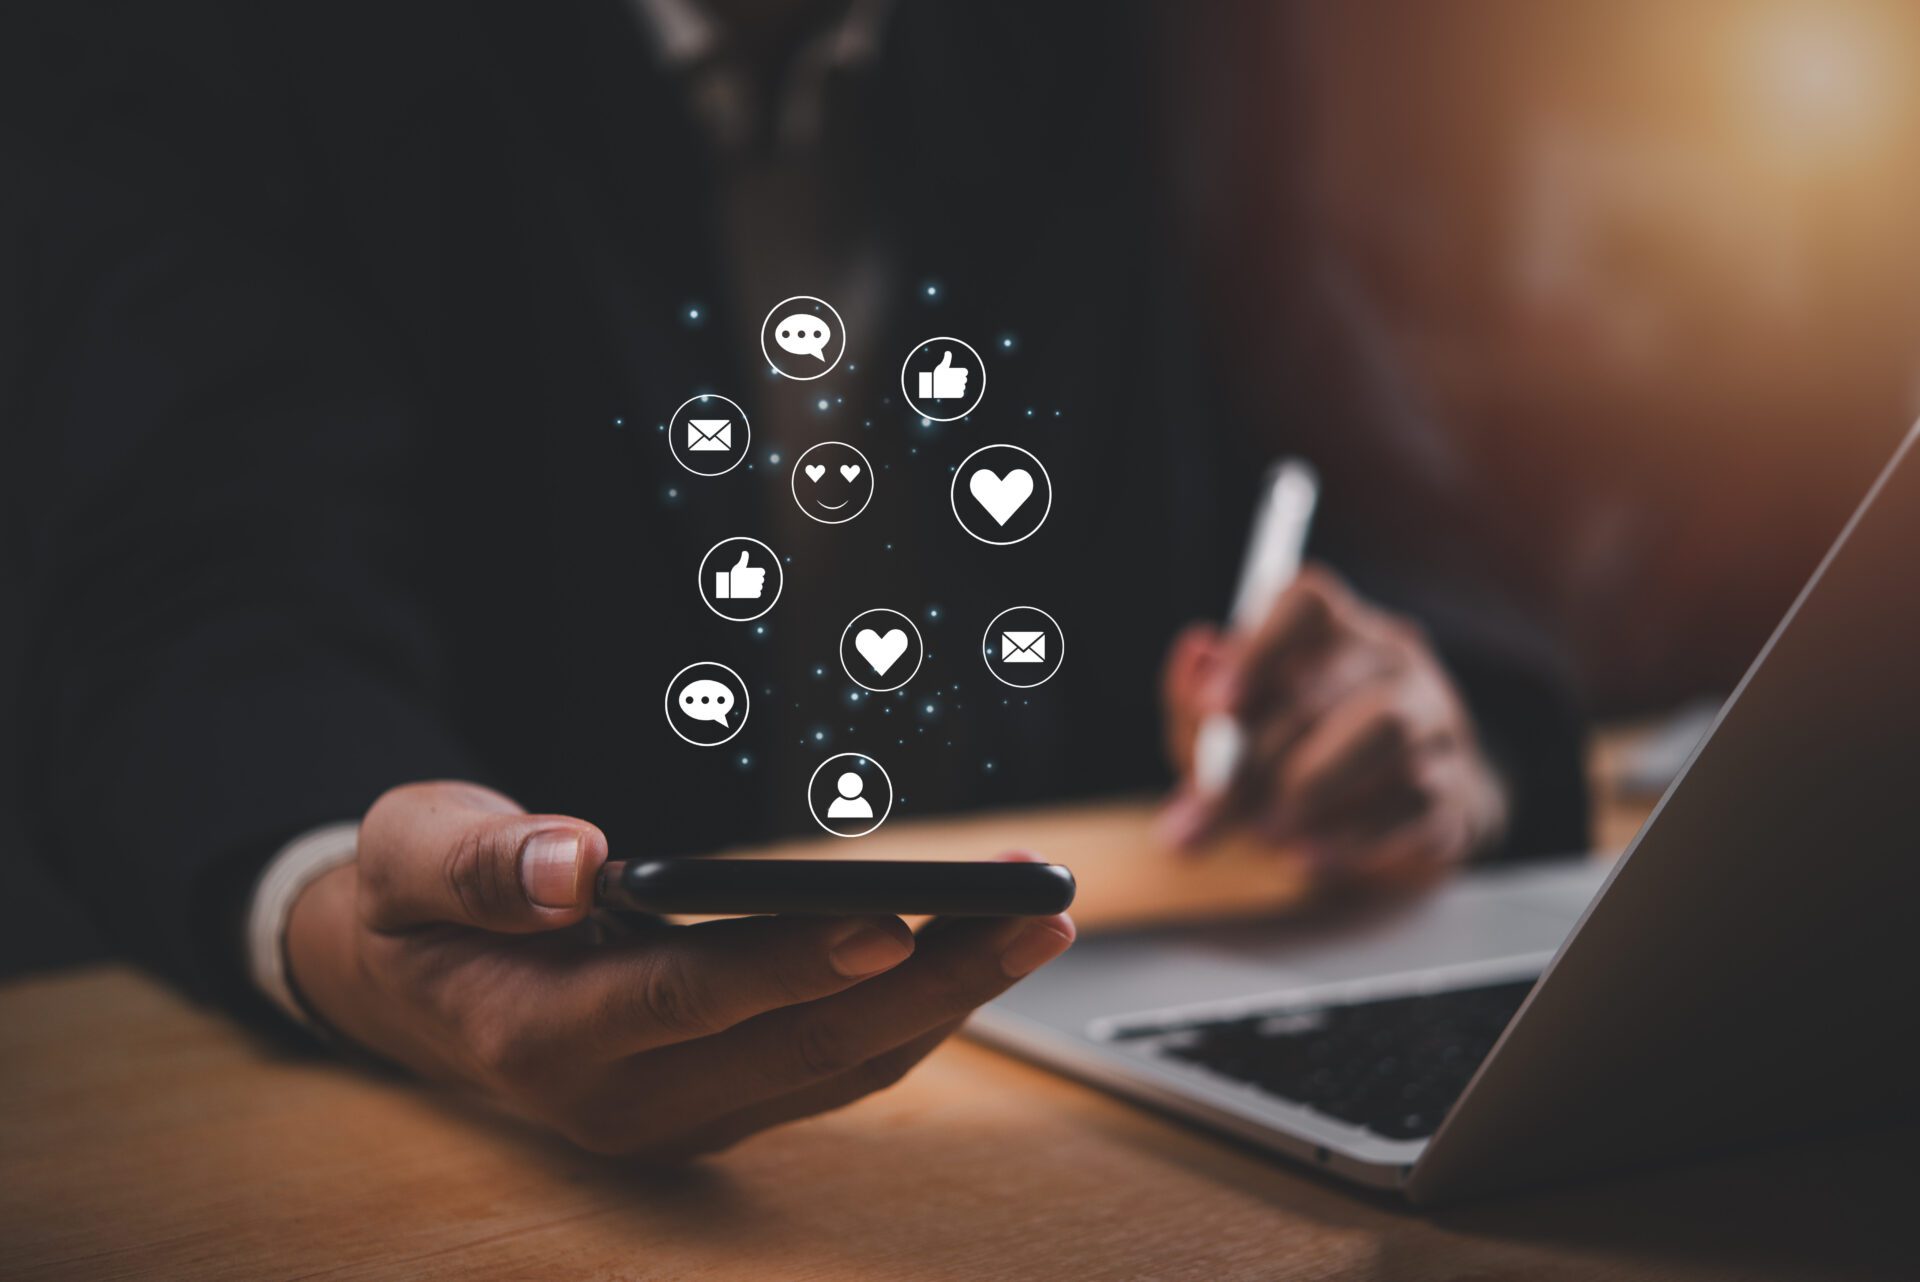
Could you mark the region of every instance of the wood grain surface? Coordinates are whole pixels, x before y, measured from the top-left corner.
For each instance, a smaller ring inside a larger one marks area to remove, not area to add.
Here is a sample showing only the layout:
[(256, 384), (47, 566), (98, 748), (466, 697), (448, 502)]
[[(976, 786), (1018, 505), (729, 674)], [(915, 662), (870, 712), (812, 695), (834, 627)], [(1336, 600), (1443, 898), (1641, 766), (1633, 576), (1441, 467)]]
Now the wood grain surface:
[[(287, 1056), (123, 968), (106, 967), (19, 982), (0, 990), (0, 1278), (1174, 1279), (1716, 1279), (1916, 1277), (1904, 1239), (1915, 1182), (1905, 1157), (1913, 1131), (1845, 1136), (1434, 1215), (1418, 1215), (961, 1040), (942, 1049), (897, 1088), (830, 1116), (782, 1129), (694, 1167), (658, 1170), (581, 1154), (477, 1105), (349, 1067)], [(1087, 917), (1126, 921), (1163, 889), (1197, 914), (1215, 910), (1193, 889), (1254, 852), (1182, 870), (1152, 843), (1147, 809), (1128, 805), (891, 828), (863, 854), (957, 857), (1028, 846), (1080, 869)], [(1295, 876), (1268, 859), (1234, 890), (1279, 904), (1299, 889)]]

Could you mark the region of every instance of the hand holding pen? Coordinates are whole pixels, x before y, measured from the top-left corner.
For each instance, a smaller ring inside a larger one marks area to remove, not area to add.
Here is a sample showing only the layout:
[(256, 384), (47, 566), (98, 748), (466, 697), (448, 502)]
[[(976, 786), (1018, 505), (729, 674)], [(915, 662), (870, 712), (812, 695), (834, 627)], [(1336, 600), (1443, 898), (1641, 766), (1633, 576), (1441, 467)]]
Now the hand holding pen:
[(1163, 818), (1163, 833), (1178, 846), (1195, 849), (1229, 828), (1246, 828), (1268, 843), (1304, 854), (1332, 873), (1387, 877), (1422, 872), (1458, 861), (1494, 842), (1504, 827), (1506, 807), (1502, 789), (1479, 747), (1465, 704), (1417, 625), (1364, 601), (1327, 568), (1301, 562), (1318, 483), (1306, 465), (1290, 461), (1275, 468), (1254, 527), (1229, 626), (1194, 625), (1177, 637), (1164, 670), (1163, 689), (1169, 756), (1181, 780)]

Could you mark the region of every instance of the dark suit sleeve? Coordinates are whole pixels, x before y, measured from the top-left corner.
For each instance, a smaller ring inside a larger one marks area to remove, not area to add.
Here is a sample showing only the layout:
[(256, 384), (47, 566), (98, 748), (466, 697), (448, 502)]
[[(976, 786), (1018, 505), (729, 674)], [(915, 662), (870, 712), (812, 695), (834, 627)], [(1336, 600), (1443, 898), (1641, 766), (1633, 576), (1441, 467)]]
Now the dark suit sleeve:
[(44, 104), (50, 124), (33, 141), (31, 191), (20, 212), (27, 324), (16, 357), (27, 431), (18, 443), (20, 498), (30, 523), (31, 638), (25, 689), (29, 820), (57, 876), (95, 910), (114, 945), (198, 993), (243, 999), (235, 911), (254, 870), (285, 840), (319, 823), (357, 817), (382, 789), (403, 780), (478, 773), (441, 711), (434, 623), (411, 585), (427, 572), (407, 498), (427, 473), (414, 353), (367, 340), (382, 331), (376, 304), (324, 245), (324, 211), (295, 166), (301, 149), (265, 77), (236, 78), (248, 59), (176, 10), (145, 48), (137, 27), (86, 48)]
[(1590, 804), (1586, 778), (1586, 740), (1584, 718), (1571, 694), (1572, 684), (1563, 666), (1511, 632), (1490, 634), (1472, 627), (1442, 630), (1434, 639), (1442, 659), (1453, 673), (1472, 712), (1481, 745), (1506, 786), (1510, 806), (1508, 827), (1501, 844), (1485, 857), (1496, 860), (1587, 851), (1592, 842)]

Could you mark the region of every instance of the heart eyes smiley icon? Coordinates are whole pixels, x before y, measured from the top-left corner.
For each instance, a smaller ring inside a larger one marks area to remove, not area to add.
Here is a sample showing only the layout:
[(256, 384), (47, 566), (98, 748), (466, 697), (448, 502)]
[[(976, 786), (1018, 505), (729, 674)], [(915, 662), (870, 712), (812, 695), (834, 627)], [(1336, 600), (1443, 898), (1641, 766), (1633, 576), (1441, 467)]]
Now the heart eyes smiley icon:
[(794, 499), (803, 512), (814, 520), (829, 524), (843, 523), (862, 512), (872, 497), (874, 486), (873, 474), (866, 458), (858, 449), (843, 442), (827, 441), (810, 446), (795, 462), (791, 485)]

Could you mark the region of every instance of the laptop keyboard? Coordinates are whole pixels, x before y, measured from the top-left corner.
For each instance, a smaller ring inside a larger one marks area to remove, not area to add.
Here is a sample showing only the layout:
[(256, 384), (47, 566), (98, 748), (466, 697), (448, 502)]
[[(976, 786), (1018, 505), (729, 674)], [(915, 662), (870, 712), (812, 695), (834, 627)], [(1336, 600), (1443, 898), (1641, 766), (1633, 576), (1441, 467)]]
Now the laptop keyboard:
[(1397, 1141), (1431, 1136), (1534, 985), (1531, 980), (1407, 997), (1302, 1009), (1147, 1031), (1131, 1036), (1151, 1036), (1161, 1053)]

